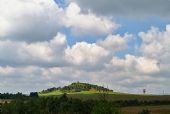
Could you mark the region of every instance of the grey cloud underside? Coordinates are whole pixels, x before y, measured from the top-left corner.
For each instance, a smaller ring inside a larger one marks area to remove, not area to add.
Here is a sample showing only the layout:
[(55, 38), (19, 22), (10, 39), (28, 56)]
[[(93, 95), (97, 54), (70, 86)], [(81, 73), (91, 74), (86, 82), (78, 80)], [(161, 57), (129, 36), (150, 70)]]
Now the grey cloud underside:
[(87, 10), (88, 9), (93, 10), (91, 11), (95, 12), (99, 14), (106, 15), (120, 16), (140, 17), (151, 16), (157, 16), (163, 18), (165, 18), (170, 17), (170, 12), (169, 14), (170, 8), (170, 1), (168, 0), (69, 0), (71, 1), (75, 1), (83, 8)]

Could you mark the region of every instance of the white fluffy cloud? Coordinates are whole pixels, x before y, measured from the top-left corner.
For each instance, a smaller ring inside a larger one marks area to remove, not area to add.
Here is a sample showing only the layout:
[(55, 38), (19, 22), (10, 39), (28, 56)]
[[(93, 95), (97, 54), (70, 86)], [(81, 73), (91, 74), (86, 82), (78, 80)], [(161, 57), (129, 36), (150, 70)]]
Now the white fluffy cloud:
[(97, 34), (97, 35), (110, 33), (119, 27), (119, 26), (110, 19), (106, 17), (101, 17), (97, 16), (94, 14), (89, 12), (87, 13), (83, 13), (81, 12), (81, 8), (75, 3), (70, 3), (65, 9), (61, 8), (58, 7), (56, 3), (52, 0), (15, 0), (11, 1), (1, 0), (0, 3), (0, 15), (1, 13), (0, 20), (0, 39), (8, 39), (26, 41), (30, 42), (47, 40), (56, 34), (56, 32), (62, 28), (62, 27), (71, 29), (73, 33), (80, 35), (87, 34)]
[(0, 20), (0, 37), (3, 38), (9, 38), (13, 40), (32, 41), (41, 40), (45, 40), (49, 37), (52, 37), (56, 32), (59, 22), (57, 21), (57, 17), (59, 17), (59, 11), (60, 13), (62, 9), (59, 9), (55, 2), (51, 0), (15, 0), (11, 1), (1, 0), (0, 3), (0, 15), (1, 13)]
[(72, 3), (66, 8), (65, 15), (63, 18), (63, 23), (64, 23), (66, 27), (72, 27), (72, 32), (76, 34), (76, 35), (87, 34), (93, 34), (91, 35), (98, 34), (106, 34), (111, 33), (119, 27), (119, 25), (113, 22), (112, 21), (111, 19), (104, 17), (99, 17), (94, 14), (90, 12), (86, 13), (88, 14), (84, 14), (81, 12), (81, 8), (75, 3)]
[(156, 60), (151, 59), (144, 57), (136, 57), (132, 55), (126, 55), (125, 59), (120, 59), (116, 57), (113, 57), (111, 62), (113, 66), (120, 68), (122, 69), (120, 70), (126, 70), (131, 72), (140, 73), (154, 73), (159, 71), (158, 61)]
[(157, 28), (153, 27), (145, 33), (146, 32), (143, 32), (139, 33), (139, 35), (142, 39), (143, 42), (141, 46), (141, 50), (144, 55), (145, 56), (159, 60), (160, 64), (165, 64), (169, 63), (170, 51), (170, 46), (169, 48), (170, 42), (170, 38), (169, 40), (170, 32), (170, 25), (167, 25), (165, 31), (161, 31)]
[[(140, 50), (143, 54), (145, 56), (150, 58), (155, 59), (158, 61), (158, 65), (160, 69), (160, 72), (155, 74), (154, 75), (154, 76), (163, 78), (167, 80), (169, 79), (169, 75), (170, 61), (169, 62), (170, 54), (170, 38), (169, 40), (170, 32), (170, 25), (167, 25), (165, 30), (162, 31), (155, 27), (153, 27), (149, 30), (147, 32), (143, 32), (139, 33), (139, 35), (141, 38), (143, 42), (140, 48)], [(169, 81), (164, 81), (165, 83)]]
[(116, 50), (124, 49), (127, 43), (125, 38), (118, 35), (112, 36), (114, 35), (109, 35), (106, 39), (98, 41), (96, 41), (100, 43), (96, 43), (78, 42), (70, 47), (67, 42), (66, 36), (60, 33), (59, 33), (52, 39), (48, 41), (44, 41), (38, 42), (28, 43), (21, 41), (9, 41), (11, 40), (0, 41), (0, 55), (1, 53), (0, 60), (0, 65), (4, 66), (8, 65), (15, 66), (35, 65), (42, 66), (64, 66), (67, 64), (75, 65), (76, 66), (78, 65), (80, 68), (84, 66), (88, 67), (90, 66), (94, 68), (95, 67), (104, 66), (104, 64), (109, 62), (112, 56), (112, 52)]
[(80, 42), (82, 43), (78, 43), (74, 45), (70, 48), (69, 48), (65, 51), (67, 60), (76, 65), (82, 65), (80, 64), (91, 65), (95, 65), (107, 60), (107, 59), (109, 55), (109, 51), (108, 51), (101, 47), (95, 44), (89, 44), (85, 42)]
[(105, 39), (97, 41), (96, 43), (90, 43), (92, 44), (85, 42), (79, 42), (72, 46), (67, 48), (65, 51), (65, 55), (66, 59), (67, 60), (71, 63), (78, 66), (83, 65), (87, 67), (88, 67), (91, 65), (94, 67), (104, 66), (105, 64), (109, 63), (109, 62), (113, 55), (116, 51), (120, 51), (126, 48), (127, 47), (127, 43), (128, 41), (132, 36), (128, 34), (123, 35), (125, 36), (121, 36), (118, 34), (116, 35), (108, 35)]
[(47, 41), (41, 42), (31, 43), (29, 44), (25, 42), (13, 42), (8, 40), (6, 41), (0, 41), (0, 52), (1, 56), (0, 57), (1, 65), (14, 65), (12, 66), (19, 65), (35, 65), (39, 64), (39, 65), (43, 64), (48, 66), (49, 65), (59, 65), (64, 64), (63, 61), (63, 50), (67, 48), (67, 44), (66, 37), (62, 34), (58, 33), (53, 39), (48, 42)]
[(111, 34), (107, 36), (108, 37), (103, 40), (98, 41), (97, 44), (103, 47), (108, 50), (112, 51), (113, 52), (120, 51), (126, 48), (127, 47), (127, 43), (128, 41), (132, 36), (133, 35), (126, 34), (123, 36), (118, 35), (120, 34), (115, 35), (111, 35)]
[[(0, 41), (0, 59), (0, 79), (4, 79), (1, 84), (7, 91), (30, 91), (32, 87), (33, 83), (36, 83), (34, 90), (39, 90), (50, 87), (62, 85), (73, 80), (76, 81), (86, 81), (91, 80), (90, 83), (103, 84), (107, 84), (114, 89), (119, 88), (123, 91), (129, 90), (125, 87), (122, 87), (125, 85), (130, 88), (134, 85), (137, 87), (145, 87), (144, 81), (147, 77), (148, 81), (147, 84), (151, 83), (151, 85), (154, 84), (152, 74), (156, 73), (160, 71), (158, 61), (154, 59), (147, 57), (138, 57), (131, 55), (126, 55), (124, 59), (119, 58), (115, 56), (113, 52), (124, 49), (127, 45), (128, 38), (129, 35), (122, 36), (118, 35), (108, 35), (104, 40), (100, 40), (95, 43), (78, 42), (72, 46), (68, 45), (66, 36), (60, 33), (59, 33), (52, 39), (48, 41), (43, 41), (39, 42), (29, 43), (18, 41), (12, 41), (8, 40), (4, 41)], [(24, 89), (20, 89), (22, 84)], [(156, 83), (160, 82), (157, 77), (157, 81)], [(140, 80), (144, 80), (141, 83)], [(116, 82), (113, 85), (112, 82)], [(165, 78), (161, 78), (162, 80)], [(17, 85), (16, 83), (17, 78)]]

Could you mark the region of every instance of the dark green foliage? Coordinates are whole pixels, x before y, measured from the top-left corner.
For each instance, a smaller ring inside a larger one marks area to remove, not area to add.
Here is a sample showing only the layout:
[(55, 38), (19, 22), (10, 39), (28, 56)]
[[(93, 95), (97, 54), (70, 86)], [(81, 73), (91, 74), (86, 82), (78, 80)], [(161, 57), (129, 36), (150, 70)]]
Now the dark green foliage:
[[(96, 113), (99, 111), (106, 112), (101, 114), (103, 114), (119, 114), (114, 112), (118, 110), (117, 109), (112, 103), (105, 101), (94, 101), (90, 100), (88, 101), (83, 101), (79, 99), (69, 99), (66, 94), (65, 94), (60, 97), (46, 97), (42, 98), (36, 97), (29, 97), (26, 99), (21, 99), (23, 100), (18, 99), (14, 100), (9, 103), (7, 103), (7, 102), (1, 105), (0, 106), (0, 114), (99, 114), (101, 113)], [(98, 110), (101, 109), (103, 110)]]
[(119, 110), (117, 109), (119, 108), (115, 108), (111, 103), (104, 101), (105, 102), (100, 102), (98, 103), (94, 106), (91, 114), (120, 114)]
[(17, 94), (3, 93), (4, 94), (0, 93), (0, 99), (13, 99), (20, 98), (23, 97), (21, 98), (26, 97), (28, 96), (24, 95), (23, 94), (18, 92)]
[(52, 87), (54, 88), (50, 88), (46, 90), (43, 90), (42, 93), (45, 93), (54, 91), (59, 89), (60, 88)]
[(135, 99), (133, 100), (125, 100), (115, 101), (115, 104), (117, 104), (122, 107), (131, 106), (145, 106), (148, 105), (146, 106), (153, 105), (170, 105), (170, 101), (168, 100), (152, 100), (154, 101), (150, 100), (146, 101), (142, 101)]
[(30, 97), (38, 97), (38, 92), (31, 92), (30, 95)]
[(137, 114), (150, 114), (151, 112), (151, 111), (147, 109), (143, 109), (142, 111)]
[(99, 91), (103, 92), (101, 91), (108, 92), (112, 92), (114, 91), (107, 88), (105, 88), (101, 86), (91, 84), (85, 83), (75, 82), (77, 83), (73, 83), (67, 86), (64, 86), (62, 89), (61, 87), (55, 88), (55, 87), (45, 90), (42, 91), (42, 93), (46, 93), (51, 92), (56, 90), (60, 90), (64, 92), (76, 92), (87, 91), (94, 90)]

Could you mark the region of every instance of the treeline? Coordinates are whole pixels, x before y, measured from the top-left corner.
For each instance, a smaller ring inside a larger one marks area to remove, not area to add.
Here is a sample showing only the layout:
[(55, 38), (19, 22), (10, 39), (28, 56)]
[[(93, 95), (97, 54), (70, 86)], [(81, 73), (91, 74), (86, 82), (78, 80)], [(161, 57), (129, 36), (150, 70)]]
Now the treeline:
[(126, 100), (114, 101), (115, 104), (117, 104), (122, 107), (126, 107), (129, 106), (127, 107), (132, 106), (144, 106), (155, 105), (153, 106), (158, 105), (170, 105), (170, 100), (154, 100), (148, 101), (150, 100), (146, 101), (145, 100), (143, 101), (135, 99), (133, 100)]
[(111, 90), (102, 86), (95, 85), (86, 83), (74, 82), (76, 83), (73, 83), (67, 86), (55, 88), (55, 87), (47, 89), (48, 90), (43, 90), (42, 93), (46, 93), (51, 92), (57, 90), (59, 90), (65, 92), (73, 92), (88, 91), (99, 91), (103, 92), (101, 91), (108, 92), (113, 92), (113, 90)]
[(116, 105), (111, 102), (109, 102), (105, 100), (95, 101), (91, 100), (83, 101), (79, 99), (74, 99), (68, 98), (66, 94), (65, 94), (60, 97), (46, 97), (38, 98), (30, 97), (26, 99), (20, 99), (14, 100), (9, 103), (6, 102), (6, 103), (0, 105), (0, 114), (120, 114), (119, 109)]
[[(23, 97), (11, 100), (10, 102), (0, 103), (0, 114), (120, 114), (120, 108), (128, 106), (139, 106), (158, 105), (170, 105), (170, 101), (157, 101), (159, 100), (151, 101), (140, 101), (136, 99), (132, 100), (111, 101), (107, 101), (107, 94), (101, 94), (99, 100), (85, 100), (68, 98), (66, 94), (61, 95), (63, 96), (57, 97), (38, 97), (38, 95), (36, 92), (32, 92), (29, 96), (25, 97)], [(145, 113), (140, 113), (143, 114)]]
[(9, 93), (0, 93), (0, 99), (3, 99), (1, 100), (6, 99), (12, 100), (15, 99), (21, 99), (22, 97), (22, 99), (26, 98), (24, 99), (31, 97), (38, 97), (38, 92), (30, 92), (30, 94), (28, 95), (23, 94), (19, 92), (15, 94)]
[(23, 97), (27, 97), (27, 96), (23, 94), (18, 92), (19, 93), (14, 94), (8, 93), (0, 93), (0, 99), (14, 99)]

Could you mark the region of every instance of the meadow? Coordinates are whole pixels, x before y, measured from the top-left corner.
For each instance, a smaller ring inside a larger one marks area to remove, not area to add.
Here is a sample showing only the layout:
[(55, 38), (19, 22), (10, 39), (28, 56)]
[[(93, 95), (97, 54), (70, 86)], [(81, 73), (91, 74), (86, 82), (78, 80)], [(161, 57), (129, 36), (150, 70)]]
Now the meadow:
[[(107, 93), (103, 92), (106, 94), (107, 94), (107, 100), (111, 101), (126, 100), (132, 100), (136, 99), (142, 101), (149, 101), (160, 100), (158, 101), (170, 100), (170, 95), (153, 95), (145, 94), (147, 95), (139, 94), (131, 94), (127, 93), (113, 92), (105, 92)], [(84, 100), (99, 100), (102, 94), (102, 92), (96, 91), (83, 91), (79, 92), (67, 92), (67, 96), (71, 98), (79, 99)], [(39, 93), (39, 96), (42, 97), (59, 96), (65, 93), (59, 90), (55, 90), (57, 91), (54, 91), (46, 93)]]

